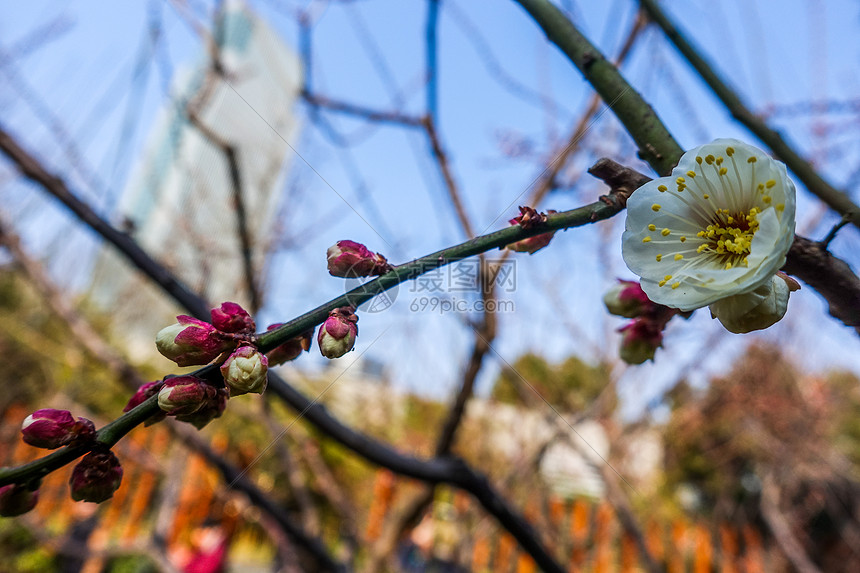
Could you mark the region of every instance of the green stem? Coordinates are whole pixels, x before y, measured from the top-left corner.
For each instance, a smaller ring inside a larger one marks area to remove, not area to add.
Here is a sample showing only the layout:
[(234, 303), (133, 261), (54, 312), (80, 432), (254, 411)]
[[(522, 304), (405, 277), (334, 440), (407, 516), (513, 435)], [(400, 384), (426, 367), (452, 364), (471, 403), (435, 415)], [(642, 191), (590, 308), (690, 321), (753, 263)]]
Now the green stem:
[(798, 154), (790, 144), (786, 142), (778, 132), (772, 129), (746, 106), (738, 95), (719, 75), (714, 68), (686, 38), (677, 27), (660, 8), (657, 0), (640, 0), (640, 4), (650, 17), (662, 30), (666, 36), (722, 102), (734, 118), (742, 124), (772, 150), (807, 188), (812, 193), (833, 209), (845, 217), (856, 226), (860, 227), (860, 208), (843, 192), (837, 189), (819, 175), (810, 163)]
[(536, 228), (526, 229), (518, 225), (509, 227), (492, 233), (476, 237), (460, 244), (447, 248), (398, 266), (389, 272), (356, 288), (351, 291), (312, 310), (274, 330), (259, 335), (256, 342), (261, 351), (266, 352), (323, 322), (332, 310), (345, 306), (356, 307), (383, 292), (405, 281), (413, 279), (425, 273), (463, 259), (514, 243), (520, 240), (550, 231), (571, 228), (606, 219), (618, 213), (624, 207), (599, 201), (579, 208), (549, 215), (546, 223)]
[(649, 104), (634, 90), (617, 69), (570, 21), (561, 10), (547, 0), (516, 0), (545, 32), (549, 40), (556, 44), (578, 69), (606, 103), (638, 145), (640, 157), (649, 163), (656, 172), (664, 176), (669, 174), (684, 152)]
[[(596, 202), (579, 208), (550, 215), (545, 224), (529, 229), (516, 225), (479, 237), (398, 266), (391, 271), (363, 285), (308, 312), (277, 329), (260, 335), (256, 342), (261, 351), (266, 352), (323, 322), (334, 309), (350, 305), (355, 307), (402, 282), (413, 279), (425, 273), (448, 264), (543, 233), (580, 226), (609, 218), (622, 210), (624, 205), (612, 200)], [(27, 464), (13, 468), (0, 468), (0, 486), (12, 483), (25, 483), (38, 479), (71, 462), (88, 452), (93, 447), (77, 446), (62, 449)], [(153, 396), (131, 411), (103, 427), (97, 434), (96, 442), (110, 448), (135, 427), (159, 411), (157, 396)], [(217, 370), (217, 365), (207, 365), (191, 374), (206, 378)]]
[[(27, 483), (41, 478), (71, 462), (94, 449), (92, 444), (66, 447), (34, 461), (17, 467), (9, 468), (0, 468), (0, 487), (12, 483)], [(159, 411), (157, 396), (153, 396), (137, 407), (106, 425), (97, 432), (96, 443), (109, 448), (114, 445), (134, 428)]]

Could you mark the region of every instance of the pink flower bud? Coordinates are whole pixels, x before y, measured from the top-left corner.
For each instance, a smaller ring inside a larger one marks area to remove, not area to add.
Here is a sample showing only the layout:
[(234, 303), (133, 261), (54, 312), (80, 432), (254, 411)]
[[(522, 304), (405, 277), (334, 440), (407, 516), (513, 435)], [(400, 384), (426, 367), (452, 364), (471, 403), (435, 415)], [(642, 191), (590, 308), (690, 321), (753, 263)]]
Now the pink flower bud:
[(77, 445), (95, 440), (96, 436), (96, 431), (94, 423), (90, 420), (82, 417), (78, 417), (72, 430), (72, 438), (70, 441), (70, 445)]
[(620, 350), (620, 357), (629, 364), (640, 364), (648, 360), (653, 360), (656, 351), (662, 344), (662, 327), (666, 324), (644, 318), (637, 318), (618, 330), (622, 333), (622, 338)]
[(225, 302), (218, 308), (211, 309), (212, 325), (221, 332), (250, 334), (255, 332), (256, 326), (252, 317), (238, 304), (231, 302)]
[(27, 416), (22, 424), (23, 440), (32, 446), (49, 449), (55, 449), (68, 444), (75, 437), (74, 430), (76, 422), (69, 411), (52, 409), (40, 409)]
[(342, 307), (332, 311), (329, 316), (320, 328), (318, 335), (318, 343), (322, 355), (330, 359), (341, 357), (353, 348), (358, 331), (357, 326), (358, 317), (353, 312), (352, 307)]
[(635, 318), (651, 311), (656, 304), (650, 301), (638, 282), (619, 279), (615, 285), (608, 291), (604, 295), (603, 300), (608, 310), (611, 314), (628, 318)]
[(215, 359), (218, 355), (232, 347), (236, 343), (230, 337), (223, 334), (212, 325), (189, 316), (182, 315), (177, 317), (178, 323), (164, 328), (156, 335), (156, 345), (160, 353), (180, 366), (204, 365)]
[(327, 260), (329, 273), (333, 276), (340, 277), (360, 277), (383, 274), (392, 269), (384, 256), (371, 251), (361, 244), (350, 240), (341, 240), (327, 250)]
[[(270, 351), (267, 355), (269, 366), (276, 366), (295, 359), (300, 355), (302, 351), (309, 351), (314, 332), (313, 328), (303, 334), (291, 339)], [(274, 330), (282, 326), (285, 323), (277, 323), (269, 326), (266, 331)]]
[(255, 393), (262, 394), (267, 386), (267, 380), (268, 358), (252, 346), (241, 346), (228, 358), (220, 368), (231, 397), (249, 393)]
[[(154, 395), (158, 394), (163, 385), (163, 381), (159, 380), (141, 385), (123, 409), (123, 412), (128, 412), (135, 408)], [(144, 422), (144, 426), (150, 426), (163, 420), (167, 416), (163, 411), (153, 415)]]
[[(507, 249), (517, 252), (526, 252), (533, 254), (548, 245), (552, 239), (556, 231), (551, 231), (512, 243), (506, 246)], [(544, 224), (547, 219), (547, 214), (539, 213), (534, 208), (519, 206), (520, 215), (508, 221), (512, 225), (519, 225), (526, 229), (536, 228)], [(550, 209), (549, 213), (556, 213)]]
[(177, 420), (194, 425), (198, 430), (201, 429), (214, 419), (220, 417), (227, 406), (228, 392), (226, 388), (216, 388), (209, 386), (215, 391), (207, 393), (207, 398), (204, 399), (201, 407), (195, 412), (188, 414), (181, 414), (176, 416)]
[(38, 501), (39, 494), (38, 490), (31, 491), (27, 486), (18, 484), (10, 484), (0, 488), (0, 516), (5, 517), (14, 517), (31, 511), (36, 505)]
[(89, 452), (74, 468), (69, 482), (72, 500), (100, 503), (112, 497), (114, 492), (119, 488), (123, 475), (123, 471), (119, 461), (113, 453), (109, 451)]
[(165, 381), (158, 393), (158, 405), (166, 414), (175, 416), (192, 414), (201, 408), (206, 400), (214, 396), (215, 388), (193, 375), (172, 377)]

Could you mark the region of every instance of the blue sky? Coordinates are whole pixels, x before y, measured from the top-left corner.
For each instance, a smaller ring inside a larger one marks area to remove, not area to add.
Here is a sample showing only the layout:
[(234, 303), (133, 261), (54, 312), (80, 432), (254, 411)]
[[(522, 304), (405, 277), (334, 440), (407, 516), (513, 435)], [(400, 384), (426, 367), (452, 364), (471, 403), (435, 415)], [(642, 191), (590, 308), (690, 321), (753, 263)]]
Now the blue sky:
[[(200, 40), (186, 19), (210, 22), (210, 2), (9, 2), (3, 2), (0, 99), (1, 121), (108, 215), (141, 150), (174, 71), (200, 57)], [(540, 172), (551, 143), (564, 136), (592, 94), (586, 83), (513, 1), (443, 1), (439, 25), (439, 124), (466, 205), (478, 231), (496, 229), (515, 213), (517, 199)], [(324, 219), (297, 238), (287, 232), (292, 247), (276, 254), (267, 274), (268, 297), (261, 323), (286, 320), (343, 292), (344, 284), (326, 274), (324, 249), (341, 238), (357, 239), (398, 263), (464, 239), (421, 133), (325, 114), (330, 123), (356, 143), (347, 148), (334, 145), (308, 118), (297, 151), (317, 173), (296, 157), (285, 190), (285, 221)], [(758, 113), (809, 100), (857, 101), (860, 93), (856, 62), (860, 52), (860, 11), (852, 2), (703, 2), (664, 2), (670, 12)], [(557, 235), (551, 247), (535, 255), (516, 256), (517, 290), (507, 294), (517, 311), (500, 315), (500, 334), (478, 387), (485, 392), (501, 366), (530, 349), (557, 361), (572, 353), (592, 361), (614, 355), (619, 321), (604, 314), (599, 297), (616, 276), (631, 278), (619, 256), (623, 217)], [(314, 3), (313, 86), (321, 94), (378, 109), (393, 109), (400, 93), (405, 113), (423, 111), (424, 2), (368, 0), (354, 3)], [(664, 349), (653, 364), (619, 370), (629, 414), (636, 413), (688, 368), (695, 381), (726, 367), (750, 341), (761, 338), (784, 345), (804, 369), (817, 370), (833, 364), (859, 371), (860, 342), (852, 331), (826, 316), (817, 294), (806, 288), (793, 296), (787, 319), (765, 333), (740, 336), (727, 334), (702, 311), (687, 323), (671, 324)], [(456, 385), (472, 339), (468, 315), (411, 311), (417, 295), (404, 286), (391, 310), (362, 316), (357, 353), (385, 363), (393, 384), (433, 396), (446, 397)], [(719, 136), (757, 142), (728, 116), (655, 29), (641, 37), (623, 71), (686, 149)], [(0, 161), (4, 211), (17, 215), (30, 248), (45, 255), (55, 276), (80, 288), (86, 283), (86, 261), (95, 241), (31, 186), (12, 182), (13, 173)], [(847, 185), (858, 202), (857, 181), (849, 181), (860, 164), (857, 111), (818, 116), (776, 113), (771, 120), (838, 185)], [(582, 171), (600, 155), (608, 155), (646, 171), (611, 114), (604, 114), (585, 139), (592, 151), (577, 156), (568, 172), (569, 186), (547, 197), (542, 208), (567, 209), (592, 201), (603, 189)], [(560, 2), (605, 53), (615, 54), (634, 14), (634, 2), (617, 0), (610, 2)], [(249, 3), (291, 46), (298, 46), (298, 32), (293, 14), (308, 3), (261, 1)], [(801, 189), (797, 231), (821, 238), (837, 218)], [(854, 228), (842, 230), (832, 249), (857, 267), (860, 237)], [(52, 40), (21, 55), (28, 32), (54, 21)], [(509, 158), (498, 150), (502, 136), (530, 146), (536, 157)], [(147, 22), (159, 22), (162, 36), (154, 53), (148, 47)], [(316, 371), (326, 362), (314, 352), (294, 367)], [(550, 108), (523, 93), (541, 93), (555, 104)], [(490, 63), (476, 45), (487, 47), (493, 57)], [(332, 367), (341, 370), (350, 362), (346, 357)], [(58, 125), (73, 145), (56, 136)], [(347, 200), (343, 203), (321, 178)]]

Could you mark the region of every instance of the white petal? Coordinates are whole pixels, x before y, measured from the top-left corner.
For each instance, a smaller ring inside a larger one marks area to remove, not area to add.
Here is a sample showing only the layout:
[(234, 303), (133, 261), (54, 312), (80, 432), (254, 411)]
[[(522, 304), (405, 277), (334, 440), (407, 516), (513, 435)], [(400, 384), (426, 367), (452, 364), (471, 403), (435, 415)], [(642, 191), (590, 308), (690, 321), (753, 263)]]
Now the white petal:
[(725, 328), (731, 332), (739, 334), (767, 328), (783, 318), (786, 312), (790, 292), (787, 283), (778, 276), (774, 275), (768, 282), (749, 292), (722, 299), (710, 305), (710, 309), (713, 317), (719, 319)]

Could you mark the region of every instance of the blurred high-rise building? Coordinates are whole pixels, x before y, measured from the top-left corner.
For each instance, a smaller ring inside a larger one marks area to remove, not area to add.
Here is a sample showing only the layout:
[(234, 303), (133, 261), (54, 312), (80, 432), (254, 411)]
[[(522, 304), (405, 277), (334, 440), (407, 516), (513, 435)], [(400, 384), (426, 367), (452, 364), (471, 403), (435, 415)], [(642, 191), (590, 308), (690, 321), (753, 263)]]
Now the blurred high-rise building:
[[(128, 232), (151, 254), (191, 288), (213, 303), (231, 300), (250, 308), (254, 301), (245, 270), (239, 206), (243, 206), (252, 271), (258, 285), (273, 233), (278, 200), (300, 126), (293, 110), (302, 86), (302, 69), (297, 55), (261, 20), (239, 2), (226, 2), (210, 39), (205, 37), (203, 54), (196, 66), (176, 73), (170, 93), (150, 132), (145, 150), (119, 200), (116, 219), (125, 221)], [(154, 353), (154, 334), (184, 311), (146, 279), (109, 245), (105, 245), (97, 258), (90, 295), (95, 306), (110, 315), (114, 332), (134, 359), (146, 359)], [(232, 170), (226, 149), (233, 150), (236, 169)]]

